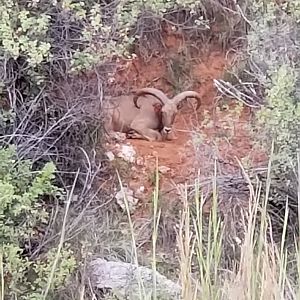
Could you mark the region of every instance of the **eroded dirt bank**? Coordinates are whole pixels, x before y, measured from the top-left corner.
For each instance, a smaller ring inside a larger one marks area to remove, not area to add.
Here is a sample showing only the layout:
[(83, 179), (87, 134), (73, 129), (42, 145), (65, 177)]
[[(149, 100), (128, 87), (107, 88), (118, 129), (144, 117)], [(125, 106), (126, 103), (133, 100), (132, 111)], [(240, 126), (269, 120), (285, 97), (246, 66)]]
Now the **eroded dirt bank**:
[(223, 174), (229, 174), (237, 171), (238, 165), (237, 159), (250, 166), (260, 165), (265, 159), (264, 155), (255, 148), (250, 135), (251, 114), (249, 109), (231, 101), (224, 101), (217, 103), (216, 98), (217, 92), (212, 81), (223, 77), (224, 69), (230, 61), (225, 59), (225, 54), (217, 50), (212, 51), (204, 56), (194, 57), (188, 61), (188, 75), (183, 78), (182, 74), (170, 73), (170, 63), (176, 62), (176, 54), (178, 50), (178, 45), (171, 45), (169, 56), (164, 58), (153, 58), (147, 63), (143, 63), (136, 59), (121, 66), (115, 79), (124, 89), (139, 88), (149, 86), (159, 88), (170, 96), (174, 96), (174, 85), (169, 78), (173, 76), (181, 84), (180, 91), (183, 91), (184, 83), (188, 86), (184, 89), (191, 89), (197, 91), (202, 97), (202, 105), (196, 113), (194, 109), (195, 103), (191, 99), (183, 108), (177, 116), (175, 123), (176, 140), (164, 142), (152, 142), (140, 140), (127, 140), (126, 142), (134, 147), (137, 154), (137, 162), (131, 166), (130, 175), (125, 179), (131, 189), (135, 191), (144, 186), (144, 194), (140, 197), (140, 207), (135, 211), (135, 216), (147, 215), (153, 189), (157, 159), (162, 171), (160, 175), (160, 191), (163, 196), (162, 200), (167, 201), (168, 205), (178, 196), (177, 185), (192, 182), (194, 178), (198, 176), (202, 179), (212, 175), (214, 170), (214, 159), (217, 159), (218, 173)]

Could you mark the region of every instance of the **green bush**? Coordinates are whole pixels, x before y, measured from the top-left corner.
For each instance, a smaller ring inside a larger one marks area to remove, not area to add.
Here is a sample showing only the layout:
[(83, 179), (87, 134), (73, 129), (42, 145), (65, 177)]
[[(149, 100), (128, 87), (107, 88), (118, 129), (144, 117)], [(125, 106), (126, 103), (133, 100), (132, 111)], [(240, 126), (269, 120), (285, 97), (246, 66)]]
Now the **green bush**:
[[(106, 6), (95, 1), (77, 1), (65, 0), (61, 2), (57, 1), (35, 1), (30, 3), (11, 0), (0, 3), (0, 39), (2, 43), (0, 50), (5, 59), (24, 59), (28, 65), (28, 73), (35, 76), (39, 83), (42, 79), (42, 64), (60, 62), (62, 59), (60, 51), (64, 51), (63, 60), (69, 61), (68, 71), (77, 71), (91, 67), (115, 56), (129, 56), (129, 48), (139, 35), (133, 32), (138, 20), (145, 11), (151, 12), (154, 18), (162, 18), (164, 14), (171, 10), (187, 9), (192, 16), (196, 15), (197, 7), (201, 6), (201, 1), (179, 0), (162, 1), (158, 0), (144, 1), (140, 0), (128, 1), (121, 1), (113, 7)], [(195, 27), (202, 26), (207, 23), (200, 17), (194, 17)], [(63, 40), (57, 38), (64, 30), (68, 30), (70, 39)]]
[(247, 37), (248, 74), (254, 79), (263, 91), (264, 97), (264, 102), (262, 108), (257, 115), (258, 122), (260, 126), (259, 130), (261, 134), (257, 134), (257, 138), (270, 149), (271, 143), (274, 140), (275, 152), (276, 171), (282, 175), (290, 172), (292, 166), (291, 162), (295, 162), (296, 155), (300, 145), (300, 133), (299, 129), (300, 121), (300, 107), (299, 94), (300, 90), (299, 77), (299, 68), (300, 64), (298, 47), (295, 41), (299, 41), (300, 26), (299, 22), (300, 8), (300, 0), (292, 0), (279, 5), (272, 1), (261, 1), (255, 0), (249, 10), (249, 14), (254, 17), (251, 21), (251, 29)]
[[(54, 261), (54, 256), (56, 249), (52, 248), (35, 260), (30, 260), (26, 253), (26, 246), (37, 236), (37, 228), (47, 225), (49, 219), (49, 215), (46, 211), (41, 202), (42, 198), (46, 196), (54, 196), (58, 197), (62, 196), (61, 190), (51, 183), (54, 178), (55, 166), (51, 163), (47, 163), (41, 171), (32, 172), (32, 163), (28, 160), (18, 160), (14, 147), (0, 149), (0, 230), (2, 269), (4, 281), (5, 293), (5, 299), (40, 299), (47, 285), (47, 281)], [(61, 286), (75, 267), (75, 261), (71, 250), (66, 247), (61, 253), (60, 259), (55, 272), (55, 275), (51, 283), (51, 290), (55, 290)]]
[(275, 158), (281, 171), (288, 171), (291, 165), (291, 162), (296, 161), (297, 150), (300, 148), (300, 101), (298, 101), (296, 93), (297, 89), (296, 85), (299, 74), (291, 67), (284, 65), (272, 74), (272, 80), (267, 89), (266, 102), (268, 103), (258, 112), (258, 119), (263, 128), (265, 133), (264, 138), (270, 142), (273, 140), (275, 144)]

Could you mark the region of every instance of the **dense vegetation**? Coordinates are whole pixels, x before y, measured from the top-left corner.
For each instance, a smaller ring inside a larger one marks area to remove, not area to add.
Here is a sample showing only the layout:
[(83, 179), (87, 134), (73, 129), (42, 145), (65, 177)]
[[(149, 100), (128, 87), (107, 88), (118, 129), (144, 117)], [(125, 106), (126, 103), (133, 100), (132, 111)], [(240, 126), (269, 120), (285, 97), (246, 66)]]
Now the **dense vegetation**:
[[(220, 81), (217, 88), (223, 96), (229, 96), (255, 108), (256, 123), (253, 127), (253, 138), (269, 151), (273, 163), (267, 178), (261, 175), (264, 192), (251, 199), (264, 207), (273, 221), (273, 232), (279, 233), (279, 246), (269, 247), (266, 231), (269, 216), (261, 211), (257, 244), (250, 238), (251, 226), (245, 232), (246, 245), (261, 257), (248, 266), (245, 262), (246, 252), (241, 251), (239, 277), (241, 281), (248, 279), (244, 300), (268, 295), (266, 283), (272, 270), (278, 273), (278, 293), (288, 299), (296, 299), (299, 269), (286, 267), (300, 254), (293, 238), (298, 235), (298, 205), (300, 157), (300, 102), (299, 63), (300, 1), (246, 0), (240, 1), (220, 0), (120, 1), (110, 2), (100, 1), (42, 0), (28, 1), (8, 0), (0, 2), (0, 170), (0, 253), (1, 299), (52, 299), (58, 297), (69, 299), (80, 297), (73, 292), (80, 283), (76, 275), (84, 265), (91, 249), (105, 257), (127, 260), (132, 254), (130, 233), (115, 229), (113, 239), (105, 228), (117, 228), (117, 210), (110, 204), (110, 190), (99, 190), (99, 186), (109, 178), (117, 185), (117, 179), (111, 165), (103, 159), (102, 146), (104, 142), (101, 109), (103, 94), (108, 94), (109, 79), (113, 78), (119, 58), (129, 59), (137, 55), (146, 61), (156, 52), (160, 53), (163, 44), (162, 31), (166, 24), (172, 26), (188, 39), (198, 45), (213, 40), (225, 49), (234, 48), (237, 60), (230, 72), (230, 82)], [(217, 275), (221, 244), (213, 244), (205, 257), (200, 254), (202, 243), (198, 240), (197, 257), (203, 267), (199, 272), (200, 283), (208, 299), (220, 299), (222, 293), (215, 287), (221, 284), (225, 289), (231, 284)], [(213, 215), (208, 238), (219, 239), (221, 223)], [(104, 228), (96, 240), (91, 232), (93, 228)], [(259, 273), (260, 265), (271, 266), (269, 272)], [(88, 213), (99, 216), (95, 225), (89, 218)], [(192, 299), (191, 293), (185, 289), (184, 299)], [(221, 24), (219, 30), (212, 32), (213, 24)], [(210, 278), (206, 271), (211, 268), (215, 277)], [(275, 286), (275, 279), (271, 278), (269, 284)], [(255, 223), (250, 217), (248, 226)], [(200, 227), (197, 220), (196, 233)], [(288, 244), (293, 250), (284, 248)], [(85, 223), (92, 227), (87, 230)], [(98, 240), (105, 244), (100, 247)]]

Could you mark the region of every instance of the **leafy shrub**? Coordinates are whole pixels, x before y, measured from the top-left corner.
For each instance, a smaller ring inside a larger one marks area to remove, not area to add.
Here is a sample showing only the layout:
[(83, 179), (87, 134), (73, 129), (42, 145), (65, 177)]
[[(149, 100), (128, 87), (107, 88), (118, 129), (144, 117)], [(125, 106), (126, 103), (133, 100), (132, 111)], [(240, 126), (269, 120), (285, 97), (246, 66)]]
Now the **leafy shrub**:
[[(191, 14), (195, 14), (196, 7), (200, 5), (201, 1), (182, 0), (162, 1), (153, 0), (146, 2), (138, 0), (132, 1), (122, 1), (114, 6), (109, 7), (94, 1), (77, 1), (65, 0), (61, 3), (57, 1), (36, 1), (32, 3), (23, 3), (13, 0), (0, 3), (0, 37), (2, 45), (0, 50), (6, 59), (24, 59), (30, 68), (28, 73), (41, 71), (39, 64), (49, 62), (53, 63), (63, 58), (59, 56), (64, 49), (64, 59), (70, 60), (72, 70), (88, 69), (92, 66), (116, 55), (118, 56), (129, 55), (128, 48), (139, 35), (131, 34), (141, 13), (147, 10), (153, 12), (153, 17), (161, 17), (171, 9), (189, 9)], [(60, 35), (62, 30), (66, 30), (70, 31), (70, 41), (62, 41)], [(202, 18), (195, 18), (195, 26), (205, 23)], [(68, 47), (63, 49), (64, 45)]]
[(266, 153), (270, 153), (272, 144), (274, 145), (274, 154), (272, 162), (271, 175), (272, 180), (268, 181), (264, 172), (260, 172), (260, 178), (262, 182), (262, 188), (268, 194), (266, 207), (272, 224), (272, 239), (277, 242), (282, 238), (284, 224), (283, 220), (287, 218), (287, 231), (285, 237), (293, 237), (288, 241), (293, 243), (294, 236), (299, 235), (298, 220), (298, 208), (297, 189), (299, 182), (295, 171), (297, 159), (297, 153), (300, 147), (300, 103), (299, 98), (300, 92), (299, 69), (300, 65), (299, 54), (299, 42), (300, 26), (299, 22), (300, 8), (300, 0), (282, 1), (268, 1), (254, 0), (245, 10), (249, 28), (245, 41), (245, 45), (238, 58), (240, 62), (233, 67), (227, 82), (223, 80), (215, 80), (216, 85), (221, 93), (234, 98), (254, 108), (259, 108), (256, 112), (256, 120), (253, 138), (264, 147)]
[[(41, 202), (42, 197), (51, 195), (58, 197), (62, 197), (62, 191), (50, 182), (54, 179), (55, 166), (51, 163), (47, 163), (41, 171), (35, 172), (32, 171), (32, 163), (28, 160), (18, 160), (14, 147), (0, 149), (0, 224), (1, 256), (3, 260), (3, 276), (5, 279), (5, 291), (6, 299), (42, 299), (41, 296), (47, 284), (54, 259), (55, 248), (50, 249), (44, 256), (33, 261), (26, 254), (26, 246), (37, 234), (37, 228), (48, 223), (49, 215), (46, 211)], [(62, 252), (51, 286), (52, 290), (61, 286), (75, 267), (75, 262), (71, 249), (65, 248)]]
[(251, 27), (247, 36), (247, 46), (246, 50), (247, 64), (246, 72), (247, 74), (247, 81), (253, 80), (252, 92), (256, 88), (256, 93), (253, 93), (253, 99), (257, 99), (259, 94), (265, 101), (261, 101), (262, 107), (257, 116), (260, 127), (260, 132), (265, 134), (257, 134), (257, 138), (270, 149), (271, 143), (274, 139), (277, 168), (278, 173), (284, 172), (286, 174), (291, 171), (291, 162), (295, 160), (297, 150), (299, 147), (299, 131), (300, 117), (299, 94), (300, 90), (299, 77), (299, 68), (300, 64), (299, 55), (299, 48), (295, 42), (299, 40), (300, 27), (298, 22), (300, 10), (299, 0), (294, 0), (278, 4), (274, 1), (264, 1), (255, 0), (247, 13), (251, 16)]
[(44, 41), (48, 29), (50, 16), (44, 13), (38, 14), (35, 13), (34, 9), (28, 10), (23, 7), (20, 8), (16, 1), (9, 0), (1, 3), (0, 8), (0, 18), (1, 22), (0, 29), (0, 38), (2, 42), (2, 51), (7, 58), (12, 58), (16, 59), (21, 56), (26, 57), (30, 66), (34, 67), (41, 63), (49, 53), (50, 43)]
[(267, 91), (266, 102), (268, 103), (262, 108), (258, 114), (258, 119), (263, 126), (265, 132), (265, 136), (268, 141), (274, 140), (275, 144), (275, 154), (281, 171), (288, 171), (291, 165), (291, 162), (295, 161), (297, 152), (300, 147), (300, 101), (297, 100), (296, 87), (298, 73), (292, 68), (283, 64), (272, 76), (272, 80)]

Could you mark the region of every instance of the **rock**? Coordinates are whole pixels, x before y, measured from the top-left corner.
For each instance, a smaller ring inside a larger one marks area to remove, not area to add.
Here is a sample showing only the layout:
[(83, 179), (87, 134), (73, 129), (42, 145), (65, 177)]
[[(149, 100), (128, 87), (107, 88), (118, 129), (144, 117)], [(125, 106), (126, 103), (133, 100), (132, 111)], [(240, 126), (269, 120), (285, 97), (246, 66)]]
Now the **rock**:
[(74, 202), (78, 202), (79, 200), (79, 195), (75, 194), (73, 194), (71, 198), (71, 200), (74, 204)]
[(158, 169), (161, 174), (165, 174), (169, 172), (171, 169), (169, 167), (163, 166), (159, 166)]
[(158, 152), (156, 151), (152, 151), (152, 155), (155, 157), (158, 156)]
[(137, 191), (137, 192), (142, 193), (146, 192), (145, 191), (145, 187), (144, 186), (140, 186)]
[(138, 171), (136, 167), (134, 166), (132, 166), (131, 169), (132, 172), (137, 172)]
[(142, 198), (144, 197), (145, 189), (145, 187), (144, 186), (140, 186), (136, 191), (135, 194), (137, 197)]
[(131, 178), (135, 180), (139, 178), (139, 174), (135, 173), (134, 172), (131, 176)]
[(115, 132), (111, 133), (111, 138), (115, 140), (120, 142), (124, 142), (126, 139), (126, 134), (124, 133), (118, 132)]
[(117, 155), (118, 157), (123, 159), (128, 162), (133, 163), (135, 160), (136, 152), (133, 147), (132, 145), (123, 145), (125, 144), (121, 145), (120, 149)]
[(136, 160), (136, 164), (139, 166), (143, 166), (144, 165), (144, 161), (143, 157), (138, 157)]
[[(151, 295), (154, 289), (153, 282), (153, 270), (143, 266), (139, 266), (125, 262), (107, 261), (101, 258), (98, 258), (90, 262), (87, 269), (87, 274), (92, 287), (96, 287), (100, 289), (107, 289), (112, 290), (113, 294), (120, 300), (131, 299), (141, 299), (139, 297), (141, 290), (139, 283), (142, 282), (143, 286), (142, 288), (146, 295)], [(181, 287), (176, 283), (170, 280), (156, 271), (155, 270), (156, 284), (156, 293), (157, 299), (172, 300), (177, 300), (181, 299)]]
[(128, 207), (130, 213), (134, 212), (138, 203), (139, 199), (135, 198), (133, 195), (133, 191), (130, 189), (126, 187), (123, 187), (123, 191), (122, 189), (116, 193), (115, 197), (118, 205), (119, 205), (124, 212), (126, 212), (126, 202), (124, 201), (127, 201)]
[(109, 151), (105, 153), (109, 160), (112, 161), (115, 159), (115, 156), (112, 151)]

